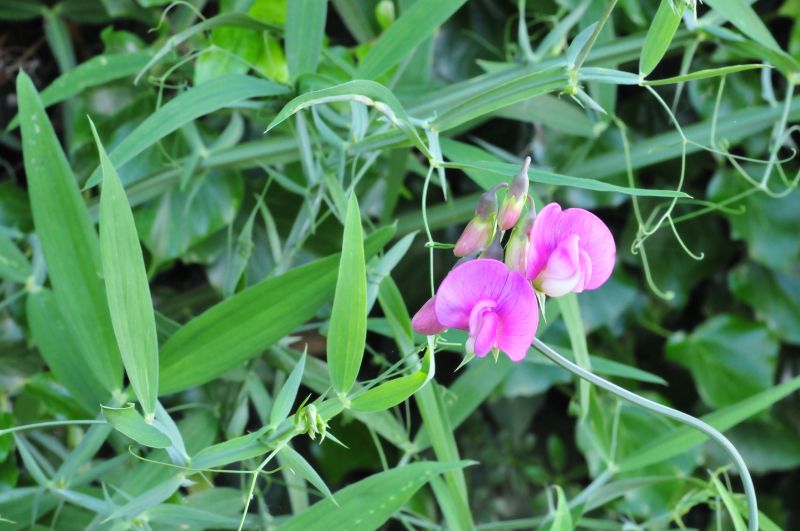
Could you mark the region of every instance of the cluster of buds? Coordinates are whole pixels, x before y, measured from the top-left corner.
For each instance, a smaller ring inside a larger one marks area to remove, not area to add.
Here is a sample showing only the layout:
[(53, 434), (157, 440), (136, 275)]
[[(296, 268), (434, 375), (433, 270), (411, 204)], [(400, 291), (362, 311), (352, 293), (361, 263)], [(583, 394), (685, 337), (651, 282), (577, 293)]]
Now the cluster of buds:
[(299, 433), (307, 433), (312, 440), (315, 440), (317, 434), (321, 435), (320, 443), (325, 439), (328, 427), (327, 423), (319, 413), (314, 404), (309, 404), (304, 407), (300, 407), (295, 414), (295, 426)]
[[(454, 254), (460, 258), (482, 252), (482, 257), (498, 259), (502, 261), (502, 239), (504, 232), (516, 225), (527, 201), (529, 184), (528, 173), (530, 162), (530, 157), (526, 157), (522, 168), (510, 183), (502, 183), (484, 193), (480, 198), (473, 217), (455, 244)], [(507, 188), (507, 192), (499, 208), (496, 193), (500, 188)]]

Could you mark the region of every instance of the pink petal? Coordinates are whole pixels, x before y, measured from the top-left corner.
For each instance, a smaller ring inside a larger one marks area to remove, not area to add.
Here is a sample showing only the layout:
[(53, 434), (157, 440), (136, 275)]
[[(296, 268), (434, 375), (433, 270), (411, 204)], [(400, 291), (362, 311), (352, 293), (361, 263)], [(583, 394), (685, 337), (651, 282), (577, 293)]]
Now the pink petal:
[(532, 280), (536, 278), (546, 265), (549, 257), (552, 251), (558, 244), (559, 235), (554, 233), (557, 218), (561, 215), (561, 207), (556, 203), (550, 203), (541, 209), (536, 215), (530, 237), (531, 242), (528, 253), (527, 268), (527, 278)]
[(616, 255), (616, 249), (614, 239), (609, 229), (596, 215), (583, 209), (573, 208), (564, 211), (559, 223), (561, 233), (572, 233), (580, 235), (580, 246), (587, 253), (591, 263), (591, 274), (583, 289), (589, 290), (599, 288), (610, 276), (614, 267)]
[(422, 306), (414, 316), (412, 320), (412, 327), (416, 333), (427, 335), (434, 335), (440, 333), (445, 330), (445, 327), (440, 324), (436, 317), (435, 308), (435, 297), (432, 297)]
[[(581, 288), (586, 289), (595, 289), (604, 283), (610, 276), (614, 266), (616, 253), (615, 243), (612, 235), (607, 226), (595, 215), (585, 209), (573, 208), (562, 211), (558, 203), (550, 203), (539, 212), (535, 219), (531, 235), (531, 245), (528, 256), (527, 278), (535, 280), (547, 266), (550, 256), (564, 239), (571, 235), (578, 235), (579, 245), (589, 258), (580, 258), (585, 276)], [(592, 267), (586, 267), (589, 262)]]
[(478, 259), (466, 262), (453, 269), (442, 282), (435, 298), (435, 311), (438, 322), (445, 327), (452, 327), (464, 330), (469, 330), (469, 318), (473, 308), (482, 300), (497, 301), (503, 292), (506, 281), (508, 270), (502, 262), (490, 259)]
[(560, 242), (557, 248), (551, 253), (545, 268), (536, 280), (537, 288), (550, 297), (557, 297), (573, 291), (577, 287), (582, 287), (582, 275), (580, 259), (579, 235), (573, 234)]
[(535, 335), (539, 320), (538, 308), (534, 291), (529, 282), (519, 273), (515, 271), (511, 271), (502, 294), (494, 311), (499, 316), (495, 345), (511, 359), (516, 362), (524, 359)]
[(476, 356), (481, 357), (485, 356), (495, 345), (495, 340), (499, 322), (498, 316), (495, 312), (489, 311), (484, 311), (479, 321), (477, 332), (474, 336), (473, 350)]

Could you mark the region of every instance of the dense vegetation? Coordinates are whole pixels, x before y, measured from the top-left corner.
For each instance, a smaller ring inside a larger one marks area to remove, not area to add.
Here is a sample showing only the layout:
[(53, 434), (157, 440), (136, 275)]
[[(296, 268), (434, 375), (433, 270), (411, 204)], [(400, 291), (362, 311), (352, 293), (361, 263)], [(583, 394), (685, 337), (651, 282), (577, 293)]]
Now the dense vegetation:
[[(63, 0), (1, 0), (0, 166), (0, 528), (7, 529), (598, 529), (799, 529), (800, 406), (800, 192), (795, 140), (800, 116), (800, 1), (790, 0), (471, 0)], [(457, 262), (452, 250), (485, 191), (512, 180), (529, 155), (530, 213), (551, 202), (592, 211), (612, 230), (617, 254), (613, 276), (598, 289), (545, 298), (534, 345), (523, 361), (464, 355), (474, 339), (455, 329), (427, 337), (414, 332), (411, 319)], [(708, 439), (709, 425), (723, 432), (745, 460), (748, 475), (720, 435)], [(753, 477), (760, 514), (756, 525), (746, 488)], [(657, 404), (693, 414), (708, 423), (678, 417)]]

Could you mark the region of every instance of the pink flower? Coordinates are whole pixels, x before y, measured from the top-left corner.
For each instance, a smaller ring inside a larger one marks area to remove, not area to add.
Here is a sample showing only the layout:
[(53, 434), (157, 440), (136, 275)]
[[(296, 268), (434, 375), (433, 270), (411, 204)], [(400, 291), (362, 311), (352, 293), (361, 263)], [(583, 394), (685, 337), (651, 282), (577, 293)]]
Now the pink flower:
[(535, 335), (538, 324), (538, 309), (535, 294), (529, 282), (518, 272), (509, 270), (502, 262), (491, 259), (478, 259), (463, 263), (452, 270), (442, 282), (435, 297), (427, 302), (414, 317), (412, 324), (416, 332), (425, 334), (436, 333), (444, 328), (451, 327), (468, 331), (467, 352), (482, 357), (495, 348), (503, 351), (512, 361), (521, 361), (525, 356)]
[(583, 209), (572, 208), (562, 211), (558, 203), (549, 203), (537, 215), (531, 232), (527, 263), (527, 278), (533, 281), (535, 288), (549, 296), (556, 297), (571, 292), (578, 292), (599, 288), (609, 277), (614, 267), (616, 251), (614, 239), (608, 228), (597, 216)]

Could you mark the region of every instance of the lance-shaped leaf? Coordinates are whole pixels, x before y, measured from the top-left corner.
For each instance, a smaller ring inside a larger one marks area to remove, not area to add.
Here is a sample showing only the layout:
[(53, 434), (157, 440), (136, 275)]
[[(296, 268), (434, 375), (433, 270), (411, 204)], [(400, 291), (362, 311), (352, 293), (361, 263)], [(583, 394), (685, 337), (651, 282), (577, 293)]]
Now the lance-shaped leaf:
[[(242, 362), (259, 354), (307, 320), (328, 300), (336, 285), (336, 265), (339, 261), (339, 255), (331, 255), (267, 279), (242, 291), (211, 308), (182, 327), (163, 345), (160, 355), (160, 393), (169, 393), (207, 382)], [(366, 257), (376, 253), (394, 234), (394, 227), (385, 227), (374, 232), (364, 241)]]
[(69, 357), (82, 356), (106, 391), (113, 391), (121, 388), (122, 378), (121, 362), (109, 315), (104, 286), (101, 279), (98, 238), (69, 165), (38, 95), (29, 77), (22, 71), (17, 78), (17, 95), (19, 103), (23, 151), (28, 187), (36, 232), (41, 243), (49, 275), (62, 316), (73, 333), (79, 348), (70, 352)]
[(323, 42), (327, 10), (327, 0), (293, 0), (287, 4), (285, 45), (286, 49), (286, 59), (291, 77), (296, 80), (301, 74), (316, 72), (317, 65)]
[(312, 466), (307, 462), (303, 456), (289, 446), (285, 446), (280, 451), (281, 456), (285, 463), (291, 471), (309, 482), (328, 498), (333, 499), (333, 496), (324, 481)]
[(102, 413), (106, 420), (117, 430), (142, 445), (154, 448), (167, 448), (172, 444), (168, 436), (160, 431), (152, 424), (147, 422), (136, 409), (133, 403), (129, 403), (124, 407), (118, 408), (102, 406)]
[(676, 9), (671, 0), (661, 0), (659, 7), (645, 38), (640, 57), (639, 69), (642, 76), (647, 76), (653, 71), (665, 54), (680, 23), (685, 6), (682, 2)]
[(152, 417), (155, 413), (158, 385), (158, 345), (153, 307), (141, 249), (132, 212), (120, 180), (104, 149), (93, 123), (90, 122), (100, 157), (103, 182), (100, 203), (100, 235), (101, 257), (106, 286), (106, 293), (113, 327), (124, 365), (132, 387), (147, 417)]
[(365, 255), (360, 215), (357, 199), (353, 192), (348, 203), (344, 230), (342, 250), (331, 318), (327, 341), (327, 356), (331, 379), (334, 389), (341, 394), (346, 394), (355, 383), (361, 364), (366, 341), (367, 311), (367, 293)]
[(274, 427), (287, 418), (295, 401), (304, 370), (306, 357), (304, 353), (292, 371), (279, 392), (276, 397), (270, 415), (270, 426)]
[(378, 529), (426, 483), (440, 473), (461, 468), (471, 463), (466, 461), (450, 463), (430, 462), (415, 463), (376, 474), (342, 489), (335, 493), (336, 504), (330, 497), (321, 501), (285, 522), (279, 529), (285, 531), (316, 529), (324, 522), (324, 529)]
[(435, 370), (435, 362), (433, 354), (433, 336), (428, 336), (429, 344), (420, 369), (409, 375), (403, 376), (383, 383), (359, 395), (352, 400), (351, 409), (358, 411), (380, 411), (393, 407), (407, 399), (426, 384), (433, 378)]

